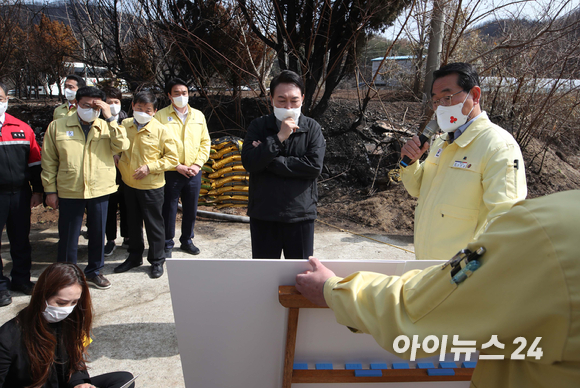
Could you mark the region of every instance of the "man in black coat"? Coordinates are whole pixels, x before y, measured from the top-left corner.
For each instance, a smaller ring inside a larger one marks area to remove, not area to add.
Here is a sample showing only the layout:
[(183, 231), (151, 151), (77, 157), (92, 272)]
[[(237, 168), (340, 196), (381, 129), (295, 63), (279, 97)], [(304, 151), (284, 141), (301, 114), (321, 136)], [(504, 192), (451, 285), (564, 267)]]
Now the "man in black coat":
[(286, 70), (271, 80), (270, 91), (274, 113), (254, 120), (249, 126), (242, 150), (242, 163), (250, 175), (248, 214), (250, 221), (253, 258), (279, 259), (282, 251), (286, 259), (306, 259), (313, 254), (314, 226), (318, 196), (317, 189), (317, 178), (322, 170), (326, 144), (320, 126), (316, 121), (301, 114), (301, 108), (304, 97), (304, 85), (302, 80), (296, 73)]

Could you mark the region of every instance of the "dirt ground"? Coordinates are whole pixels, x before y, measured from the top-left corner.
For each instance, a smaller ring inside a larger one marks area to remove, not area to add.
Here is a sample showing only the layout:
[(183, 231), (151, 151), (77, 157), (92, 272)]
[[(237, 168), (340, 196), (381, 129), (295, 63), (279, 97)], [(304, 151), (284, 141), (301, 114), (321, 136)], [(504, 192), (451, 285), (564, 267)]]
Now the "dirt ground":
[[(357, 128), (352, 128), (352, 124), (356, 119), (358, 104), (355, 91), (342, 91), (335, 94), (325, 114), (317, 120), (321, 124), (327, 145), (324, 167), (318, 184), (319, 196), (319, 220), (334, 226), (355, 231), (378, 232), (393, 235), (412, 235), (416, 200), (407, 194), (402, 184), (390, 178), (388, 173), (395, 174), (401, 145), (417, 131), (421, 104), (404, 95), (385, 93), (379, 99), (371, 100), (363, 123)], [(529, 198), (560, 191), (580, 188), (580, 152), (576, 143), (555, 142), (544, 152), (543, 144), (535, 140), (523, 150), (526, 169)], [(226, 103), (220, 105), (220, 118), (204, 99), (192, 98), (190, 104), (206, 114), (211, 137), (218, 137), (227, 134), (245, 136), (242, 128), (253, 118), (264, 114), (264, 100), (244, 98), (241, 103), (243, 118), (236, 128), (223, 130), (220, 126), (226, 116), (231, 124), (239, 113), (239, 107)], [(37, 138), (41, 141), (53, 109), (57, 101), (10, 105), (9, 113), (27, 121), (37, 133)], [(41, 207), (32, 210), (33, 229), (45, 229), (55, 225), (58, 218), (57, 212)], [(246, 208), (220, 209), (225, 213), (245, 215)], [(201, 210), (214, 211), (212, 207), (200, 207)], [(128, 105), (129, 101), (124, 100), (123, 104)]]

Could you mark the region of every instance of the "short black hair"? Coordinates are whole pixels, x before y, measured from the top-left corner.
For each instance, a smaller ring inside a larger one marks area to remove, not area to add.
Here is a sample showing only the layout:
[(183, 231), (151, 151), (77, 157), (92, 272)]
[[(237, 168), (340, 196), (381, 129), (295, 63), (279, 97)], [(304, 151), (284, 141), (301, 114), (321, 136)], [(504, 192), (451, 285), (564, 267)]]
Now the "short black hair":
[[(433, 72), (433, 82), (439, 78), (452, 74), (458, 74), (458, 84), (465, 92), (469, 92), (472, 88), (476, 86), (480, 86), (478, 74), (474, 67), (470, 64), (466, 63), (459, 62), (455, 63), (448, 64)], [(431, 88), (431, 92), (432, 90), (433, 84)]]
[(86, 86), (86, 84), (85, 80), (81, 77), (75, 74), (71, 74), (67, 76), (66, 75), (66, 80), (70, 79), (71, 80), (75, 80), (79, 89)]
[(166, 83), (165, 88), (164, 90), (166, 94), (171, 94), (171, 91), (174, 86), (178, 85), (182, 85), (187, 87), (189, 91), (189, 87), (185, 81), (179, 78), (173, 78)]
[(122, 100), (122, 93), (120, 89), (110, 86), (106, 86), (102, 88), (102, 90), (105, 94), (107, 98), (112, 98), (120, 100)]
[(305, 86), (303, 81), (301, 77), (296, 73), (290, 70), (283, 70), (280, 74), (273, 78), (270, 84), (270, 93), (273, 98), (275, 89), (279, 84), (283, 83), (287, 83), (296, 85), (301, 91), (301, 95), (304, 95)]
[(75, 99), (78, 103), (82, 97), (89, 97), (100, 98), (104, 101), (106, 101), (106, 97), (105, 93), (101, 90), (95, 87), (89, 86), (83, 86), (77, 90)]
[(4, 83), (0, 81), (0, 87), (4, 92), (8, 97), (8, 91), (7, 87)]
[(153, 92), (149, 91), (141, 91), (137, 93), (136, 93), (133, 99), (133, 104), (141, 103), (145, 104), (149, 104), (149, 103), (153, 104), (154, 109), (157, 109), (157, 98)]

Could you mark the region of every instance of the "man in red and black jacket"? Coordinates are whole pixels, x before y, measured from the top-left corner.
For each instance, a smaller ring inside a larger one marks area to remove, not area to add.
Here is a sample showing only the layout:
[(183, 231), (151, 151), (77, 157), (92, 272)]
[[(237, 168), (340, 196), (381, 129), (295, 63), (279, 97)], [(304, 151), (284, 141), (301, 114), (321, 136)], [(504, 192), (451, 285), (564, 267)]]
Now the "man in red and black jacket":
[(0, 82), (0, 226), (0, 233), (6, 225), (10, 246), (10, 250), (13, 266), (11, 272), (11, 280), (3, 274), (3, 265), (0, 259), (0, 307), (11, 303), (12, 299), (8, 289), (31, 295), (34, 284), (30, 280), (31, 258), (31, 246), (29, 240), (31, 208), (42, 203), (43, 188), (40, 177), (41, 167), (41, 161), (40, 148), (36, 142), (35, 135), (29, 125), (6, 113), (8, 103), (7, 90), (6, 86)]

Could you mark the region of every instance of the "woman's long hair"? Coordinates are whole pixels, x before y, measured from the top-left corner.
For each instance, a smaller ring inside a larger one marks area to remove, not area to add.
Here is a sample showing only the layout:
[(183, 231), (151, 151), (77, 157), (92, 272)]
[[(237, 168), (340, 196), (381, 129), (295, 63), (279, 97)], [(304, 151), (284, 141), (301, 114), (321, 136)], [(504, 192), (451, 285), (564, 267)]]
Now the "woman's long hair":
[(90, 338), (92, 321), (92, 307), (89, 289), (84, 274), (75, 264), (67, 263), (56, 263), (49, 266), (40, 276), (34, 288), (29, 305), (20, 312), (17, 317), (22, 333), (23, 339), (30, 361), (32, 383), (29, 387), (40, 387), (45, 384), (55, 363), (55, 354), (57, 339), (43, 315), (48, 299), (58, 294), (61, 289), (77, 284), (81, 286), (82, 292), (80, 299), (71, 314), (62, 321), (62, 343), (68, 358), (68, 379), (75, 371), (86, 370), (86, 342)]

